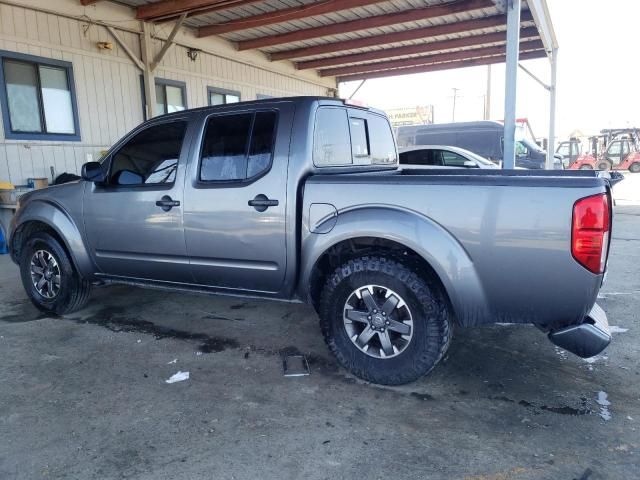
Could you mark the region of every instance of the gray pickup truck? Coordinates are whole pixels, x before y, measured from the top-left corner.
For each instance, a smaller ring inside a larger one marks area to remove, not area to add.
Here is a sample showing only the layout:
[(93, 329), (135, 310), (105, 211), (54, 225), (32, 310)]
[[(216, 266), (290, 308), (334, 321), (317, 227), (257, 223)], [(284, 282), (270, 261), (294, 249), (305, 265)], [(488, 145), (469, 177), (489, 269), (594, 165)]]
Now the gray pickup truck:
[(601, 352), (611, 340), (605, 313), (595, 303), (605, 273), (612, 221), (610, 181), (594, 172), (400, 169), (397, 164), (397, 150), (388, 120), (381, 111), (349, 105), (338, 99), (303, 97), (264, 100), (196, 109), (162, 116), (144, 123), (123, 138), (100, 161), (83, 165), (82, 180), (23, 195), (13, 222), (9, 243), (13, 260), (20, 266), (24, 288), (35, 305), (45, 312), (62, 315), (81, 308), (88, 300), (91, 286), (118, 283), (180, 290), (308, 302), (316, 308), (326, 343), (341, 364), (352, 373), (371, 382), (396, 385), (412, 381), (430, 371), (445, 354), (455, 326), (465, 327), (498, 322), (534, 323), (556, 344), (585, 358)]

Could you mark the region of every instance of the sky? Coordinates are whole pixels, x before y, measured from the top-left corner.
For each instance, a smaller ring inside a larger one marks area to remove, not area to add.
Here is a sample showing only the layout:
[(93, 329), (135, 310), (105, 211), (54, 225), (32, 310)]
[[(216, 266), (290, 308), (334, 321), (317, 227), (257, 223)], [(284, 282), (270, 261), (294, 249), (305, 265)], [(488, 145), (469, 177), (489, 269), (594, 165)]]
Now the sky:
[[(576, 129), (586, 134), (595, 133), (604, 128), (640, 127), (640, 4), (640, 0), (547, 0), (559, 45), (557, 91), (556, 135), (559, 140), (567, 138)], [(451, 122), (453, 114), (453, 87), (458, 89), (456, 96), (455, 121), (483, 120), (487, 75), (487, 66), (368, 80), (353, 98), (375, 107), (386, 108), (433, 105), (435, 123)], [(528, 118), (536, 138), (548, 136), (549, 110), (549, 95), (545, 89), (519, 69), (518, 76), (517, 118)], [(491, 118), (497, 120), (504, 119), (504, 64), (491, 67)], [(547, 84), (550, 78), (550, 64), (546, 58), (521, 62)], [(348, 82), (340, 86), (341, 96), (348, 98), (360, 82)]]

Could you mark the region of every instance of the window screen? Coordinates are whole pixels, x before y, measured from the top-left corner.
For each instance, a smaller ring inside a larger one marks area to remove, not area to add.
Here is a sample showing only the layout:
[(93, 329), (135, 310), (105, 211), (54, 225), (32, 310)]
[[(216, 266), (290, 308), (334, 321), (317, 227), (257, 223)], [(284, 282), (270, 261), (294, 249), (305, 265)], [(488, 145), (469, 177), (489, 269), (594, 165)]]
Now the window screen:
[(261, 174), (270, 168), (274, 147), (274, 136), (277, 118), (276, 112), (259, 112), (242, 114), (217, 116), (210, 117), (206, 127), (200, 167), (200, 181), (240, 181), (252, 178)]
[(314, 164), (318, 166), (341, 165), (347, 165), (352, 164), (352, 152), (349, 131), (349, 124), (346, 110), (341, 108), (321, 108), (317, 111), (315, 124), (313, 158)]
[(177, 167), (187, 123), (184, 120), (152, 126), (138, 133), (116, 152), (112, 160), (109, 184), (114, 185), (126, 186), (161, 184), (172, 184), (175, 180)]

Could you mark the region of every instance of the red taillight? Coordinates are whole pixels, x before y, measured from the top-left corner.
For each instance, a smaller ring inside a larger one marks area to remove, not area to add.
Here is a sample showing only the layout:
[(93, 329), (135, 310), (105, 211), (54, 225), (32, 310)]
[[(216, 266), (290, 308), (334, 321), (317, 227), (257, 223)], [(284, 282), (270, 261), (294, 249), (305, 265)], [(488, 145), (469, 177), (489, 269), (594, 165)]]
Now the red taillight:
[(573, 209), (572, 240), (572, 254), (578, 262), (590, 271), (596, 274), (600, 274), (604, 272), (606, 262), (610, 227), (610, 214), (607, 194), (599, 194), (584, 198), (576, 202)]

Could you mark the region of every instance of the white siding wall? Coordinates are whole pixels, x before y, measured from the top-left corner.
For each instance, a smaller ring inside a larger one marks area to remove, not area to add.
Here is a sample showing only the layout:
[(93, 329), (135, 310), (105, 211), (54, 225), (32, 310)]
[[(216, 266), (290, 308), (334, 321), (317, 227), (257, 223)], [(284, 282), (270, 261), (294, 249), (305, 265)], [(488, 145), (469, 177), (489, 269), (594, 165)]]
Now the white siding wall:
[[(8, 180), (15, 184), (24, 184), (30, 177), (50, 177), (50, 167), (54, 166), (56, 175), (65, 171), (77, 173), (89, 154), (95, 159), (124, 134), (143, 120), (140, 71), (112, 38), (104, 27), (64, 16), (36, 11), (26, 7), (0, 4), (0, 49), (67, 61), (73, 63), (80, 127), (81, 141), (18, 141), (4, 139), (4, 128), (0, 115), (0, 180)], [(186, 82), (187, 102), (190, 108), (207, 105), (207, 86), (240, 91), (242, 100), (254, 100), (258, 94), (277, 96), (294, 95), (327, 95), (331, 84), (325, 79), (309, 80), (308, 76), (297, 78), (294, 68), (282, 74), (254, 65), (236, 62), (207, 52), (200, 52), (195, 62), (188, 59), (186, 47), (173, 45), (154, 74), (158, 77)], [(140, 43), (138, 34), (118, 30), (119, 35), (139, 58), (140, 54)], [(99, 41), (113, 42), (114, 50), (99, 50), (95, 44)], [(56, 5), (62, 3), (80, 10), (79, 0), (59, 0)], [(163, 42), (155, 39), (154, 48), (156, 53), (162, 48)]]

